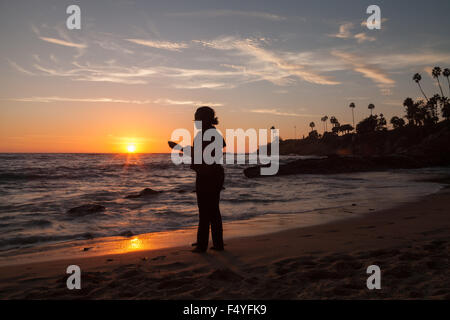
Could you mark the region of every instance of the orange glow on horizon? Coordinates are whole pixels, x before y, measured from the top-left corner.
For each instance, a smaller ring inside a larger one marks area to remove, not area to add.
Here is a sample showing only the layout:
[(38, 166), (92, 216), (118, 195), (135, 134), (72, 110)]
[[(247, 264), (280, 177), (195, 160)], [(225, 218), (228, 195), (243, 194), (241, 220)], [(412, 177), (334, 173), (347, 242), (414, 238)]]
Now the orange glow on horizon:
[[(171, 152), (167, 144), (174, 128), (192, 126), (191, 121), (192, 116), (190, 112), (185, 115), (180, 114), (175, 116), (161, 111), (158, 106), (154, 108), (94, 103), (65, 103), (66, 108), (59, 108), (57, 104), (49, 103), (44, 103), (37, 105), (21, 102), (19, 107), (15, 105), (1, 105), (0, 118), (0, 152), (22, 153), (98, 153), (129, 154), (162, 153)], [(128, 150), (128, 145), (134, 145), (136, 149), (133, 153)], [(102, 119), (101, 123), (97, 119)]]

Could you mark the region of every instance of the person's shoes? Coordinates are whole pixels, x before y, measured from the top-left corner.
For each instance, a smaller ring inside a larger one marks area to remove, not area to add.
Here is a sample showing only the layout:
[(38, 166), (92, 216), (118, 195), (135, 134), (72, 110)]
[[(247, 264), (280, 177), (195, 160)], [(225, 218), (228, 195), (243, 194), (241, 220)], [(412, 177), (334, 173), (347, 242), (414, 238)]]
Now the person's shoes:
[(213, 246), (209, 249), (213, 250), (218, 251), (224, 251), (224, 247), (218, 247)]
[(198, 247), (194, 248), (196, 249), (191, 250), (191, 252), (196, 253), (204, 253), (207, 251)]

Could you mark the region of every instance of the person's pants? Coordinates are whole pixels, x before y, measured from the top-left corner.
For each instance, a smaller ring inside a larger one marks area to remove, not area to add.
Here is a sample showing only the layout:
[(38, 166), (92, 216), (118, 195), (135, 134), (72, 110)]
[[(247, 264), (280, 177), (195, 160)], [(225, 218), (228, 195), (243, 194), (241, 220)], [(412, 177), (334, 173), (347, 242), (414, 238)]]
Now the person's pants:
[(196, 187), (198, 207), (199, 207), (199, 221), (197, 237), (197, 247), (201, 250), (206, 250), (208, 246), (209, 234), (209, 226), (211, 225), (212, 240), (215, 248), (223, 249), (223, 234), (221, 214), (219, 208), (220, 194), (223, 184), (224, 179), (223, 168), (219, 168), (222, 170), (214, 170), (214, 173), (206, 176), (201, 176), (197, 175)]

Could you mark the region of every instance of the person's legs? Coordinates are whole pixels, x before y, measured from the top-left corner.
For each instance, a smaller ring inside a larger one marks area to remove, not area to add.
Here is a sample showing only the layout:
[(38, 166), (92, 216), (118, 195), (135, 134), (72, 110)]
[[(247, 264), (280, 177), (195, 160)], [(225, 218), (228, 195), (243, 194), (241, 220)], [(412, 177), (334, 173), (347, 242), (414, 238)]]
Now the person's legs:
[(222, 167), (220, 167), (215, 178), (217, 183), (215, 190), (211, 198), (211, 206), (210, 213), (211, 229), (213, 244), (214, 248), (218, 250), (224, 250), (223, 235), (223, 230), (222, 221), (219, 204), (220, 202), (220, 195), (224, 182), (224, 171)]
[(197, 175), (196, 184), (197, 199), (199, 210), (199, 223), (197, 237), (197, 251), (203, 251), (207, 249), (209, 237), (209, 226), (211, 223), (211, 230), (214, 248), (221, 250), (223, 250), (223, 236), (222, 221), (219, 207), (220, 195), (224, 181), (224, 172), (222, 167), (219, 167), (217, 171), (208, 176), (201, 176)]
[(223, 250), (224, 245), (223, 242), (223, 229), (221, 215), (219, 206), (220, 196), (220, 190), (218, 193), (212, 196), (212, 201), (211, 206), (209, 211), (211, 224), (211, 230), (214, 249)]
[(197, 199), (199, 210), (199, 220), (197, 236), (197, 248), (202, 251), (206, 250), (208, 246), (209, 234), (209, 227), (210, 221), (209, 217), (207, 195), (203, 193), (197, 192)]

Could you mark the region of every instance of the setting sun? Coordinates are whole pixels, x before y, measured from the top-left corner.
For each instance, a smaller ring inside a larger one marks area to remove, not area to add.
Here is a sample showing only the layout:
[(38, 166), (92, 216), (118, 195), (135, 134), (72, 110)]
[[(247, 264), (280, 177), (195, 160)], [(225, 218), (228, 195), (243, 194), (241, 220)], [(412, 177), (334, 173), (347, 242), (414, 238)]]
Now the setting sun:
[(127, 147), (127, 151), (130, 153), (134, 153), (136, 150), (136, 146), (133, 144), (129, 144)]

